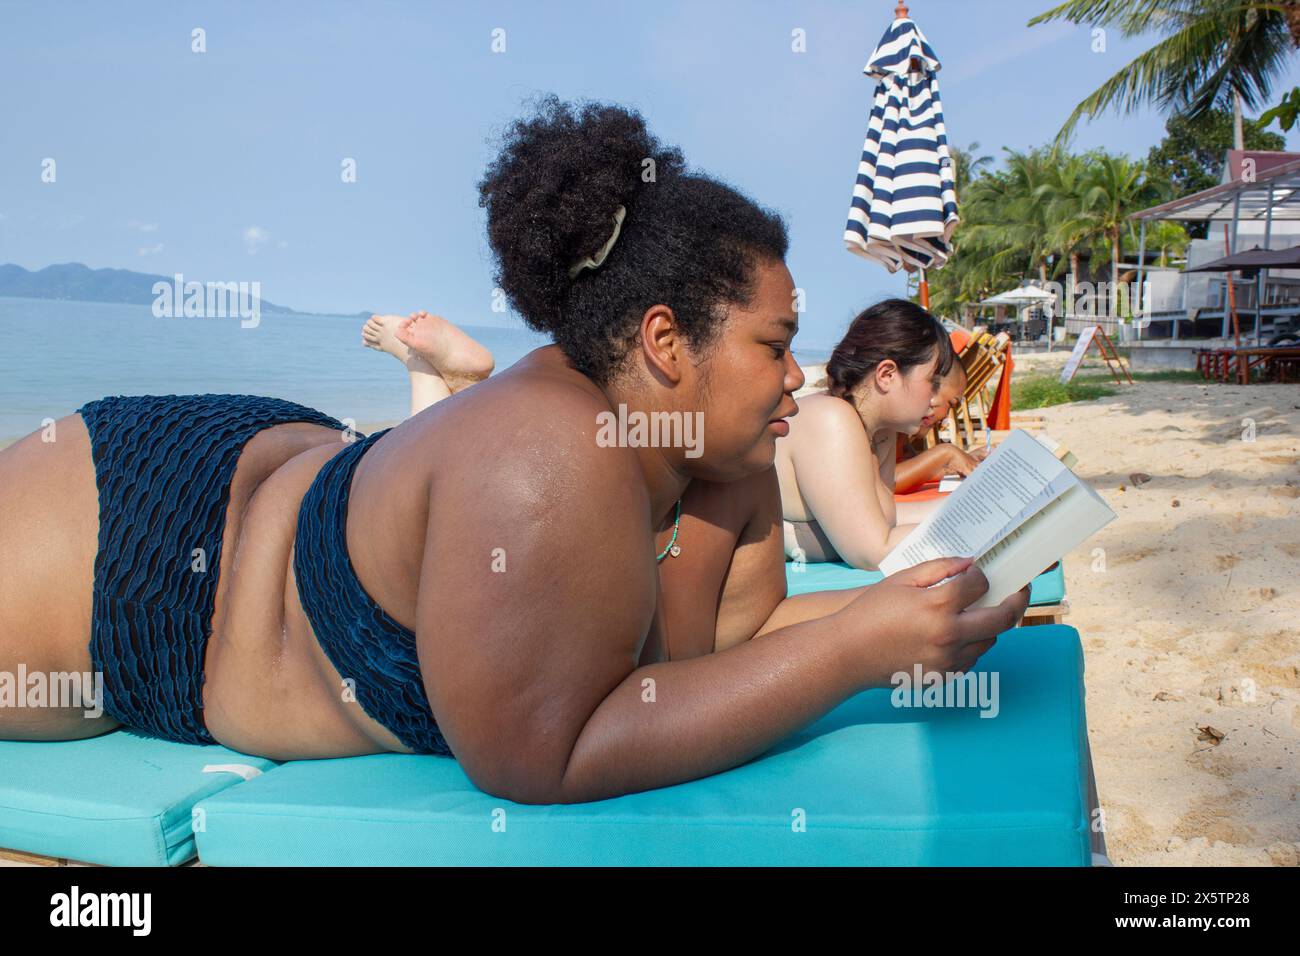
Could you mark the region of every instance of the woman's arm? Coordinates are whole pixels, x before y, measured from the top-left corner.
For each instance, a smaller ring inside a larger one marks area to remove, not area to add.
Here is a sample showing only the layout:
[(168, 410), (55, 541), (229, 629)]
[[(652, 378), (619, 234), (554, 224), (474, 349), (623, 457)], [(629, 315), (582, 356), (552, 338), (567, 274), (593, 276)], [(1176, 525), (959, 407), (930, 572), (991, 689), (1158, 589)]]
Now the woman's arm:
[(945, 442), (925, 450), (910, 458), (896, 463), (895, 493), (906, 493), (925, 483), (947, 475), (953, 446)]
[[(505, 442), (489, 465), (466, 464), (444, 469), (431, 492), (430, 516), (421, 571), (416, 628), (421, 668), (433, 712), (454, 754), (474, 784), (488, 792), (523, 803), (585, 802), (677, 783), (731, 768), (765, 751), (864, 686), (863, 633), (850, 631), (834, 618), (805, 622), (725, 653), (638, 667), (641, 649), (654, 620), (659, 585), (644, 480), (630, 449), (597, 447), (595, 408), (565, 415), (561, 398), (542, 395), (535, 403), (546, 415), (515, 407), (500, 409), (525, 441)], [(530, 438), (548, 434), (552, 445)]]
[(940, 479), (950, 472), (967, 477), (987, 454), (986, 449), (979, 449), (973, 455), (948, 442), (942, 442), (897, 465), (896, 492), (904, 493), (932, 480)]
[(1021, 619), (1029, 597), (1027, 587), (993, 609), (961, 610), (987, 590), (987, 581), (968, 559), (945, 559), (917, 565), (865, 590), (836, 613), (784, 627), (726, 651), (686, 660), (652, 665), (634, 671), (608, 695), (584, 727), (567, 762), (559, 790), (561, 802), (582, 802), (683, 782), (726, 770), (761, 755), (859, 690), (889, 686), (893, 675), (910, 662), (932, 671), (968, 671), (997, 636)]
[(801, 622), (833, 614), (851, 602), (864, 589), (860, 587), (787, 596), (787, 580), (783, 541), (781, 493), (775, 467), (764, 473), (732, 483), (733, 500), (747, 503), (751, 510), (740, 533), (720, 591), (713, 651), (719, 652), (749, 640)]
[(756, 638), (792, 625), (834, 614), (850, 603), (871, 585), (864, 585), (858, 587), (814, 592), (790, 596), (783, 599), (772, 612), (768, 619), (752, 637)]

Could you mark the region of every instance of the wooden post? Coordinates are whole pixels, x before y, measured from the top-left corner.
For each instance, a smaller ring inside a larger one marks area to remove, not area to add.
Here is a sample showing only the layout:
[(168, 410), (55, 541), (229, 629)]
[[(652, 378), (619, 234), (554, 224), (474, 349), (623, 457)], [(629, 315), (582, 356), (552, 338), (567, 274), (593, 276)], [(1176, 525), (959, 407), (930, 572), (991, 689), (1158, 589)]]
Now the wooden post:
[[(1235, 347), (1240, 348), (1240, 338), (1239, 321), (1235, 301), (1235, 292), (1232, 273), (1228, 272), (1224, 274), (1227, 288), (1226, 305), (1230, 312), (1233, 331)], [(1228, 237), (1228, 227), (1225, 223), (1224, 229), (1225, 233), (1225, 247), (1227, 255), (1232, 255), (1234, 251)], [(1225, 326), (1227, 320), (1225, 315)]]
[[(1140, 224), (1139, 257), (1139, 263), (1136, 294), (1132, 297), (1136, 302), (1136, 310), (1133, 306), (1133, 302), (1130, 303), (1130, 314), (1135, 312), (1140, 315), (1145, 307), (1149, 307), (1149, 303), (1144, 300), (1145, 290), (1146, 265), (1145, 260), (1146, 252), (1147, 222), (1144, 218)], [(1141, 338), (1141, 327), (1140, 322), (1135, 322), (1137, 333), (1137, 338)]]

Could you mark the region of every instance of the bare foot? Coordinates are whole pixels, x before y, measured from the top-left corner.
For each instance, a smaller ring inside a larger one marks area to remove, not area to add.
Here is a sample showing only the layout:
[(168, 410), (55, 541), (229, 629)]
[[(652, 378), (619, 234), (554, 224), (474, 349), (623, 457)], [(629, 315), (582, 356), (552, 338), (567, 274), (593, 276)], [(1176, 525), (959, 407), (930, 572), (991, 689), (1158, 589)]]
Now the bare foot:
[(368, 347), (391, 354), (400, 361), (410, 370), (436, 374), (435, 370), (426, 359), (412, 351), (410, 347), (399, 339), (396, 334), (400, 325), (409, 320), (397, 315), (373, 315), (362, 327), (362, 343)]
[(489, 350), (444, 318), (420, 310), (396, 326), (395, 335), (398, 341), (406, 345), (412, 353), (425, 359), (438, 372), (453, 393), (463, 389), (489, 376), (494, 368), (494, 361)]

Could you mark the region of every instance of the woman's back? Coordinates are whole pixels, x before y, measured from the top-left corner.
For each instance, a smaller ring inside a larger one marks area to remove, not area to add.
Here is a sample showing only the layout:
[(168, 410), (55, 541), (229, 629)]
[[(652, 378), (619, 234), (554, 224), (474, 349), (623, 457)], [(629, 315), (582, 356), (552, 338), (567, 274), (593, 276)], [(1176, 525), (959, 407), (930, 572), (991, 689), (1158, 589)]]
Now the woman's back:
[[(417, 633), (422, 569), (441, 593), (485, 589), (495, 573), (522, 580), (519, 570), (511, 577), (509, 550), (496, 555), (521, 517), (498, 505), (501, 483), (513, 483), (544, 503), (551, 482), (571, 480), (562, 464), (573, 457), (565, 442), (582, 441), (580, 433), (544, 425), (586, 404), (594, 432), (596, 408), (607, 408), (597, 391), (551, 347), (538, 350), (509, 369), (430, 407), (382, 435), (357, 461), (346, 503), (346, 553), (357, 581), (374, 605), (406, 632)], [(310, 587), (342, 588), (345, 581), (300, 581), (294, 565), (294, 547), (301, 501), (324, 466), (349, 446), (335, 432), (320, 443), (282, 462), (254, 451), (247, 464), (259, 473), (275, 466), (251, 495), (234, 546), (236, 556), (226, 584), (226, 603), (219, 600), (210, 648), (204, 709), (209, 728), (221, 743), (251, 752), (300, 756), (338, 756), (382, 750), (408, 751), (393, 732), (368, 715), (355, 690), (361, 675), (340, 673), (324, 647), (325, 636), (315, 632), (300, 596)], [(509, 447), (521, 442), (537, 456), (531, 472), (509, 474)], [(379, 632), (389, 646), (366, 651), (394, 658), (399, 654), (394, 635)], [(608, 486), (599, 474), (591, 474), (589, 496)], [(484, 632), (501, 624), (486, 618), (476, 624)], [(560, 574), (559, 560), (551, 557), (550, 570)], [(547, 403), (547, 395), (565, 396), (559, 403)], [(595, 550), (609, 545), (593, 540)]]

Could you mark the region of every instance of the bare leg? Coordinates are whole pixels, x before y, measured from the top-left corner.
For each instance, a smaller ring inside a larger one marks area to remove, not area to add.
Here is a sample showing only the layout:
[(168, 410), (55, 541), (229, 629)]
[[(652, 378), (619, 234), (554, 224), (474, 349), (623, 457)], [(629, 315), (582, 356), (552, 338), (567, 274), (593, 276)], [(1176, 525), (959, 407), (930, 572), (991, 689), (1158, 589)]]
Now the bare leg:
[(495, 367), (490, 351), (453, 324), (441, 317), (420, 310), (402, 322), (396, 331), (397, 338), (408, 346), (412, 352), (426, 360), (439, 374), (453, 395), (489, 376)]
[(410, 416), (415, 414), (488, 376), (494, 367), (490, 352), (444, 319), (420, 311), (405, 318), (395, 315), (376, 315), (366, 322), (362, 331), (363, 344), (391, 354), (407, 367), (411, 388)]
[(404, 343), (397, 338), (396, 331), (405, 319), (396, 315), (374, 315), (363, 325), (362, 340), (367, 347), (386, 352), (401, 361), (408, 371), (411, 393), (410, 416), (415, 414), (452, 393), (439, 374), (427, 360), (416, 354)]

